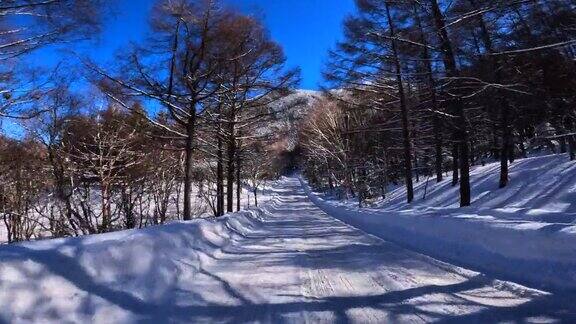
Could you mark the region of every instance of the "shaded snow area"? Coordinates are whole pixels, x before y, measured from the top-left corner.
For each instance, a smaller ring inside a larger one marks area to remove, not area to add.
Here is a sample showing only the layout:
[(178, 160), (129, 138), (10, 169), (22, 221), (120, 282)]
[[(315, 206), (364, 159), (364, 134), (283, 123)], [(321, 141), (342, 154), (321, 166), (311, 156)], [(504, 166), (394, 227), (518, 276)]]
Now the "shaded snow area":
[(497, 320), (522, 320), (529, 321), (576, 320), (572, 300), (567, 301), (556, 296), (436, 260), (379, 239), (329, 216), (310, 201), (297, 178), (283, 178), (274, 188), (275, 198), (264, 207), (219, 218), (176, 223), (145, 229), (79, 238), (44, 241), (0, 247), (0, 322), (20, 323), (27, 322), (50, 323), (74, 322), (121, 323), (144, 322), (155, 323), (178, 322), (263, 322), (267, 323), (336, 322), (378, 323), (387, 322), (493, 322)]
[[(311, 194), (312, 199), (325, 211), (340, 219), (380, 237), (434, 257), (490, 273), (535, 287), (569, 293), (576, 293), (576, 163), (567, 161), (566, 155), (554, 155), (519, 160), (512, 164), (510, 171), (511, 182), (507, 188), (498, 189), (499, 164), (491, 164), (473, 169), (471, 176), (473, 203), (471, 207), (458, 208), (458, 187), (451, 187), (451, 178), (437, 184), (433, 178), (429, 180), (427, 190), (425, 180), (415, 185), (415, 202), (409, 205), (405, 201), (405, 188), (400, 188), (392, 192), (388, 200), (380, 202), (373, 208), (359, 209), (354, 202), (339, 202), (328, 199), (319, 194)], [(428, 194), (423, 198), (425, 189)]]

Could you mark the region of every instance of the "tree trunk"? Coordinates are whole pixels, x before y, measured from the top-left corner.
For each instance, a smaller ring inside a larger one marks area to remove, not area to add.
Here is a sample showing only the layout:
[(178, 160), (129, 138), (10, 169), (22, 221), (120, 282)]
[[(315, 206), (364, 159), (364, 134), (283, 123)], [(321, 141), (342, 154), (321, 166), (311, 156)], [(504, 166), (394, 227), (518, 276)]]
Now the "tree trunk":
[(388, 182), (388, 164), (387, 153), (385, 153), (383, 164), (383, 172), (382, 179), (383, 177), (382, 190), (382, 198), (385, 199), (387, 194)]
[(567, 142), (565, 137), (560, 137), (559, 140), (560, 151), (559, 154), (563, 154), (567, 153)]
[(134, 209), (135, 207), (135, 203), (133, 195), (133, 189), (127, 186), (122, 186), (121, 194), (121, 198), (122, 208), (124, 212), (125, 221), (125, 225), (127, 229), (132, 229), (136, 227), (136, 221)]
[[(570, 135), (568, 137), (568, 149), (571, 162), (572, 161), (576, 160), (576, 138), (574, 134), (573, 136), (574, 130), (573, 123), (572, 119), (568, 119), (566, 123), (567, 131)], [(572, 117), (567, 117), (570, 118)]]
[(435, 149), (435, 161), (436, 181), (440, 183), (443, 179), (442, 168), (443, 161), (442, 150), (443, 143), (442, 145), (442, 132), (440, 120), (439, 116), (434, 116), (434, 127)]
[(570, 160), (573, 161), (576, 159), (576, 141), (574, 135), (570, 135), (568, 138)]
[(224, 164), (223, 157), (223, 146), (221, 133), (219, 128), (218, 140), (217, 161), (217, 177), (216, 181), (217, 191), (217, 197), (216, 216), (222, 216), (224, 213), (224, 169), (223, 162)]
[[(504, 94), (499, 94), (500, 99), (499, 101), (501, 120), (500, 126), (502, 130), (501, 146), (500, 153), (500, 174), (499, 187), (503, 188), (507, 186), (509, 179), (509, 168), (508, 161), (513, 159), (511, 149), (512, 144), (511, 137), (512, 135), (510, 121), (510, 105)], [(479, 21), (482, 39), (491, 63), (494, 73), (493, 77), (495, 83), (501, 84), (503, 79), (501, 69), (501, 65), (498, 59), (490, 55), (494, 53), (493, 43), (488, 29), (485, 23), (483, 15), (481, 13), (478, 21)], [(468, 0), (472, 5), (476, 7), (476, 0)]]
[(416, 154), (414, 157), (414, 171), (416, 178), (416, 182), (419, 183), (420, 181), (420, 168), (418, 158)]
[(413, 190), (412, 167), (412, 148), (411, 137), (409, 127), (409, 114), (405, 94), (402, 73), (402, 69), (398, 53), (396, 41), (395, 27), (392, 19), (388, 2), (385, 2), (386, 11), (390, 32), (392, 46), (392, 50), (394, 58), (395, 72), (400, 101), (401, 115), (403, 140), (404, 160), (404, 173), (408, 203), (412, 203), (414, 196)]
[(345, 145), (344, 149), (345, 153), (344, 170), (345, 175), (344, 178), (344, 187), (345, 191), (344, 193), (345, 197), (343, 198), (347, 199), (351, 196), (354, 196), (353, 183), (353, 173), (352, 175), (353, 170), (350, 166), (351, 163), (349, 155), (350, 155), (350, 134), (349, 132), (350, 128), (349, 119), (349, 115), (346, 113), (344, 117), (344, 122), (345, 132), (344, 139)]
[(227, 187), (226, 194), (227, 194), (226, 201), (226, 212), (233, 212), (233, 205), (234, 201), (233, 199), (234, 189), (235, 167), (235, 158), (236, 150), (234, 137), (228, 140), (227, 165), (227, 176), (226, 183)]
[(471, 137), (469, 142), (470, 152), (470, 163), (472, 166), (475, 165), (476, 161), (476, 149), (475, 142), (474, 142)]
[(64, 168), (60, 162), (56, 157), (55, 152), (53, 145), (48, 145), (48, 155), (50, 163), (52, 169), (52, 173), (54, 181), (54, 190), (55, 190), (57, 199), (65, 204), (65, 212), (67, 220), (71, 228), (74, 232), (74, 235), (78, 235), (78, 230), (75, 222), (73, 216), (74, 215), (69, 193), (67, 193), (65, 189), (66, 185), (64, 173)]
[[(461, 207), (469, 206), (471, 203), (471, 195), (470, 180), (469, 178), (470, 174), (469, 151), (468, 137), (465, 129), (460, 131), (462, 140), (460, 147), (460, 174), (460, 195), (461, 199), (460, 204)], [(460, 119), (464, 122), (466, 122), (463, 109), (461, 109), (461, 114)]]
[[(456, 186), (459, 182), (459, 148), (457, 143), (456, 142), (452, 144), (452, 159), (453, 157), (452, 166), (452, 186)], [(454, 135), (454, 137), (454, 142), (456, 139)]]
[(101, 233), (104, 233), (109, 231), (111, 219), (110, 197), (109, 196), (109, 188), (108, 184), (104, 183), (101, 183), (101, 190), (102, 212), (102, 216)]
[[(492, 137), (492, 145), (491, 143), (492, 156), (494, 160), (499, 160), (500, 158), (500, 153), (501, 151), (497, 134), (497, 130), (496, 123), (495, 121), (492, 131), (493, 132)], [(496, 119), (496, 117), (493, 118)]]
[(184, 175), (185, 176), (184, 183), (184, 201), (183, 220), (192, 220), (192, 200), (191, 202), (193, 175), (193, 139), (195, 131), (195, 115), (192, 115), (188, 121), (187, 130), (187, 134), (185, 148), (185, 166)]
[(507, 186), (509, 181), (509, 161), (513, 161), (513, 158), (511, 150), (512, 145), (511, 140), (511, 127), (509, 119), (510, 119), (510, 111), (509, 106), (507, 100), (503, 99), (501, 101), (501, 121), (502, 133), (500, 157), (500, 176), (499, 187), (503, 188)]
[(241, 193), (242, 189), (241, 182), (241, 159), (240, 154), (241, 153), (237, 152), (236, 157), (236, 211), (240, 211), (241, 209)]
[(420, 47), (422, 48), (421, 56), (425, 66), (427, 77), (427, 81), (430, 93), (432, 104), (432, 108), (434, 111), (433, 124), (435, 151), (435, 161), (436, 181), (440, 183), (443, 179), (442, 168), (443, 161), (442, 150), (443, 143), (442, 132), (442, 126), (440, 117), (438, 116), (439, 106), (437, 99), (436, 88), (436, 83), (434, 79), (432, 64), (432, 59), (428, 47), (428, 42), (425, 35), (420, 16), (419, 9), (420, 5), (415, 2), (414, 5), (414, 16), (415, 16), (420, 35), (420, 41), (424, 46)]
[[(460, 180), (460, 206), (469, 206), (471, 201), (470, 192), (470, 188), (469, 171), (470, 167), (469, 162), (469, 150), (467, 124), (464, 107), (462, 103), (459, 99), (451, 99), (449, 105), (457, 118), (457, 122), (454, 128), (455, 140), (458, 145)], [(452, 44), (447, 31), (444, 17), (441, 11), (437, 0), (431, 0), (432, 10), (436, 27), (441, 40), (441, 47), (443, 60), (446, 71), (447, 77), (456, 79), (459, 75), (456, 62), (456, 58), (453, 51)]]

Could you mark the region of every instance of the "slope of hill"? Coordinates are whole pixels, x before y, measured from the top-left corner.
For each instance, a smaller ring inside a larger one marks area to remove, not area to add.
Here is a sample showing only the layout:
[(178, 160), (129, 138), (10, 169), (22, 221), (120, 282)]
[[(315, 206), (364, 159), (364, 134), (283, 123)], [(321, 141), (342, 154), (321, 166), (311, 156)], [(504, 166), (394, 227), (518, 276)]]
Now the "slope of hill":
[[(484, 166), (476, 167), (471, 174), (472, 191), (474, 209), (490, 211), (492, 217), (499, 219), (533, 221), (545, 223), (559, 223), (570, 224), (576, 222), (576, 163), (568, 161), (565, 155), (549, 155), (518, 160), (511, 166), (510, 173), (511, 182), (507, 188), (498, 190), (499, 164), (495, 163)], [(392, 193), (391, 199), (380, 203), (381, 207), (387, 210), (404, 210), (409, 209), (416, 210), (440, 208), (444, 211), (448, 208), (458, 208), (458, 187), (452, 187), (450, 177), (437, 185), (433, 179), (429, 180), (427, 190), (425, 181), (417, 184), (415, 194), (416, 199), (414, 204), (409, 205), (405, 203), (405, 188), (399, 188)], [(425, 200), (423, 197), (426, 190), (427, 191)]]
[(271, 104), (269, 108), (272, 113), (271, 121), (256, 131), (262, 135), (270, 136), (277, 142), (283, 142), (287, 151), (293, 150), (297, 144), (298, 127), (301, 121), (318, 101), (322, 98), (322, 93), (318, 91), (308, 90), (296, 90), (291, 94)]
[(553, 155), (518, 160), (511, 166), (510, 175), (512, 180), (508, 188), (498, 189), (499, 172), (497, 163), (475, 168), (471, 174), (473, 203), (471, 207), (458, 208), (458, 187), (452, 187), (450, 178), (438, 184), (432, 179), (415, 184), (415, 201), (411, 204), (405, 203), (405, 188), (398, 188), (391, 192), (390, 197), (371, 208), (359, 209), (356, 203), (335, 201), (318, 194), (310, 193), (312, 199), (326, 211), (339, 218), (368, 232), (427, 254), (487, 272), (502, 275), (507, 278), (546, 288), (576, 290), (576, 163), (567, 161), (567, 156)]

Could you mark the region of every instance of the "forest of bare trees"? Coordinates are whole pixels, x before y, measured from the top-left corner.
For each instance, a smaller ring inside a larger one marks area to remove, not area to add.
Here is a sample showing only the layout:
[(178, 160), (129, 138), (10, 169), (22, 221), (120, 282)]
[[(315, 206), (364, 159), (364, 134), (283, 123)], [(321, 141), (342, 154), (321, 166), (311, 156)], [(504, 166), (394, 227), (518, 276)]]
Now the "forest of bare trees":
[[(279, 173), (273, 155), (265, 153), (272, 137), (261, 126), (278, 113), (269, 107), (291, 92), (298, 80), (299, 71), (286, 69), (283, 49), (272, 40), (260, 20), (225, 8), (219, 1), (158, 1), (152, 11), (149, 36), (144, 43), (127, 45), (117, 54), (117, 66), (103, 66), (79, 55), (80, 61), (73, 71), (62, 68), (48, 71), (21, 68), (24, 56), (44, 47), (74, 44), (98, 31), (111, 2), (54, 0), (42, 1), (13, 0), (0, 3), (1, 116), (3, 120), (18, 124), (23, 134), (17, 138), (5, 136), (0, 137), (0, 212), (10, 242), (40, 238), (84, 235), (159, 224), (176, 219), (188, 220), (203, 215), (219, 215), (241, 209), (241, 197), (248, 189), (251, 203), (258, 204), (258, 190), (266, 179), (275, 178)], [(78, 86), (73, 79), (80, 74), (87, 85)]]
[(471, 195), (470, 166), (500, 161), (500, 188), (506, 187), (510, 180), (508, 169), (516, 158), (539, 152), (569, 153), (570, 160), (576, 159), (576, 2), (569, 0), (469, 0), (449, 1), (437, 0), (415, 1), (356, 0), (358, 12), (345, 21), (345, 37), (331, 53), (325, 75), (333, 90), (326, 90), (326, 99), (314, 108), (301, 130), (301, 147), (303, 154), (303, 171), (316, 187), (339, 191), (341, 196), (355, 197), (362, 203), (368, 199), (386, 196), (388, 189), (396, 185), (405, 185), (408, 204), (414, 199), (413, 181), (431, 177), (438, 182), (451, 175), (452, 186), (460, 186), (460, 206), (469, 206), (474, 199)]

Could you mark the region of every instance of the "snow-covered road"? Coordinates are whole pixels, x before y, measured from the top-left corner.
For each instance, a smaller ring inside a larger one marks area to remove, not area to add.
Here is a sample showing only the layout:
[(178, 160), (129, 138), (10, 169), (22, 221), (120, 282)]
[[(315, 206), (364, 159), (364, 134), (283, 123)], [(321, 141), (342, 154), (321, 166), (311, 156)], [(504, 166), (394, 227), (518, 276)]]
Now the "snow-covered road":
[[(56, 246), (44, 246), (40, 243), (3, 248), (0, 252), (0, 322), (29, 322), (94, 321), (103, 323), (122, 322), (263, 322), (270, 323), (293, 322), (358, 322), (471, 322), (564, 320), (568, 321), (576, 318), (570, 302), (550, 294), (495, 279), (406, 250), (364, 233), (325, 214), (309, 200), (296, 178), (287, 178), (279, 183), (276, 200), (260, 211), (224, 217), (225, 222), (214, 220), (202, 230), (203, 242), (198, 241), (198, 231), (191, 231), (190, 227), (197, 223), (182, 223), (147, 230), (145, 234), (135, 231), (110, 235), (107, 240), (63, 240)], [(106, 264), (105, 256), (115, 259), (114, 268)], [(138, 260), (138, 253), (142, 258), (151, 253), (150, 261)], [(222, 227), (230, 232), (222, 235)]]

